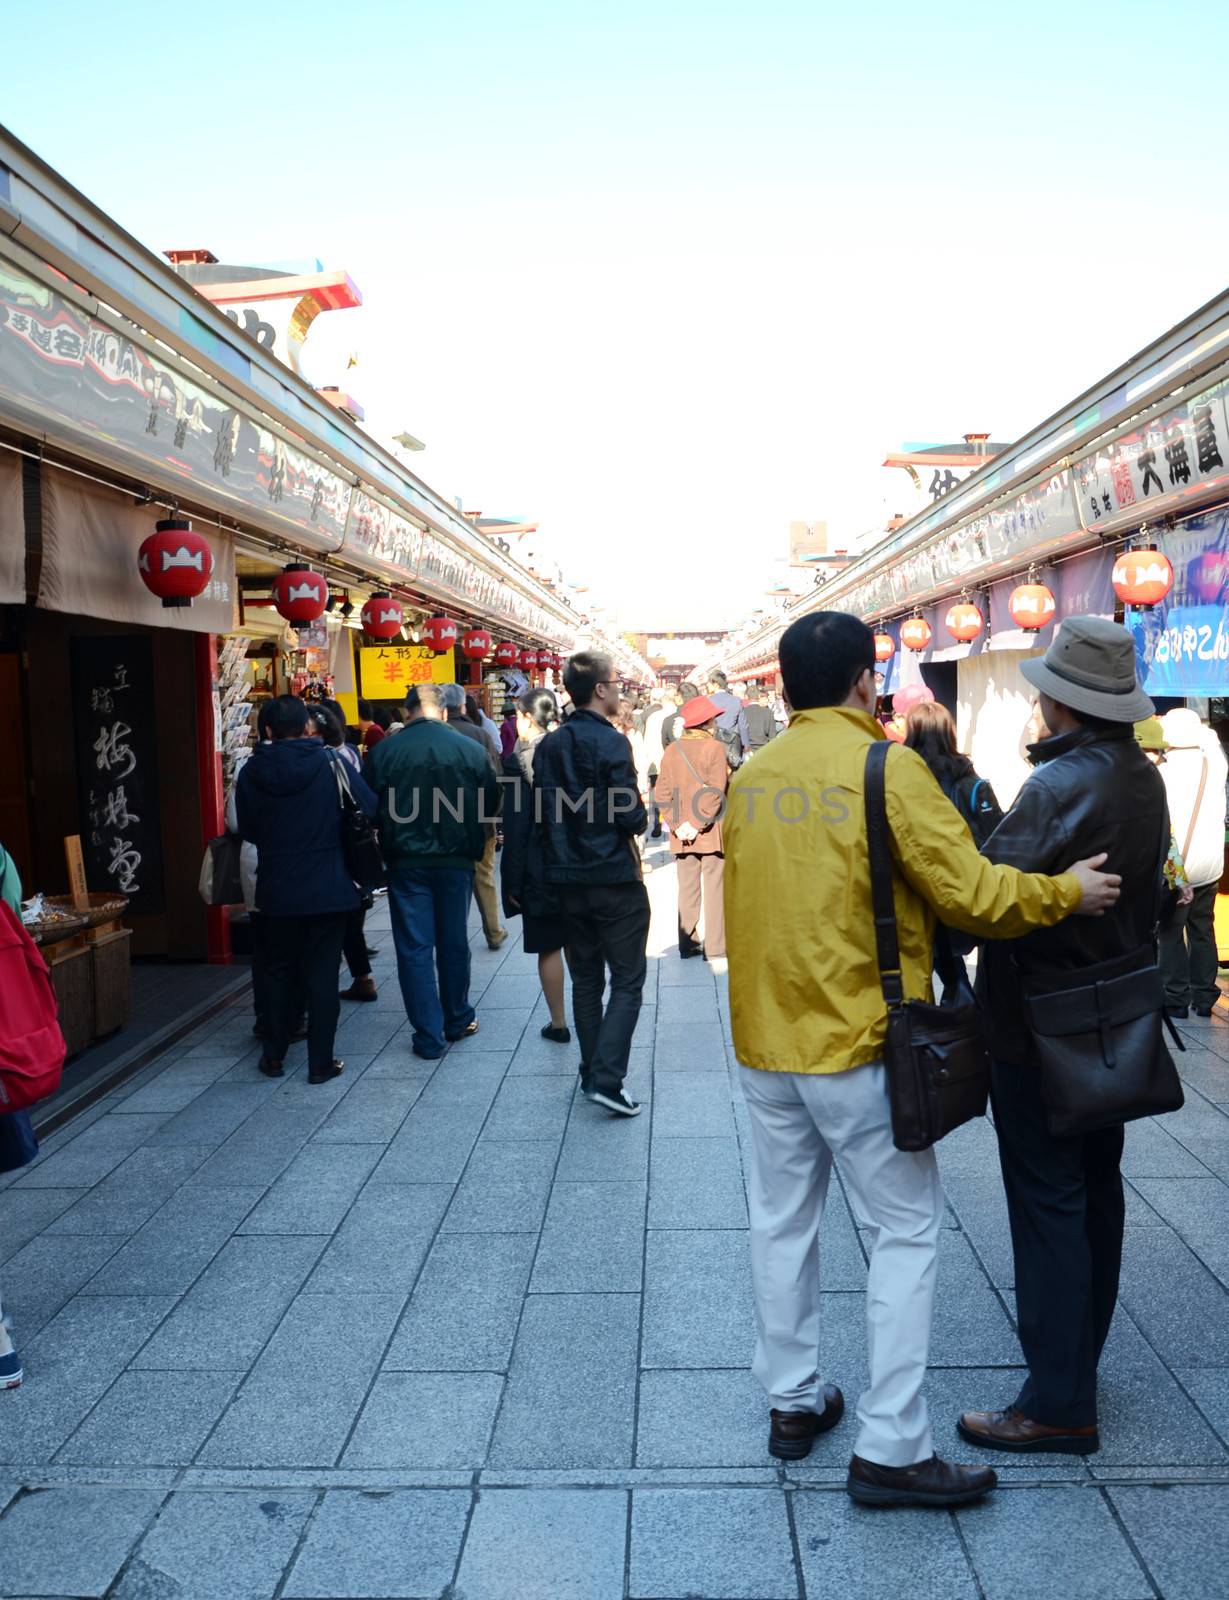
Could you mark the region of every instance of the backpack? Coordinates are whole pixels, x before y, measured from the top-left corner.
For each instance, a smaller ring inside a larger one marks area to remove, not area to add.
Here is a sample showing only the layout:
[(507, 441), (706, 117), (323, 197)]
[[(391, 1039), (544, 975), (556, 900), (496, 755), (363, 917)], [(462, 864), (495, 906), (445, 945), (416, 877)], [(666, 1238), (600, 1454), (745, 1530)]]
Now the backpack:
[(974, 840), (979, 849), (983, 846), (997, 827), (1003, 815), (993, 790), (987, 780), (978, 777), (966, 778), (956, 785), (950, 796), (957, 809), (968, 824)]
[(47, 966), (33, 940), (7, 902), (0, 902), (0, 1113), (22, 1110), (49, 1096), (59, 1087), (67, 1047), (58, 1024), (55, 996)]
[(743, 753), (741, 741), (737, 726), (733, 728), (722, 728), (719, 723), (715, 730), (718, 738), (724, 747), (728, 766), (731, 770), (735, 770), (743, 763)]

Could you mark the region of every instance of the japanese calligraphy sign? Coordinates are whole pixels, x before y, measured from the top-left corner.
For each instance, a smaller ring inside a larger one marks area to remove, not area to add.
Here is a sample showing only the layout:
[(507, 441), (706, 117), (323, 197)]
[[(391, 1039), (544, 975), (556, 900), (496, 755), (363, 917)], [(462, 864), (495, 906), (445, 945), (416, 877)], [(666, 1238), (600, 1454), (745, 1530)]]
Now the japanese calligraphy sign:
[(360, 694), (364, 699), (401, 702), (408, 687), (420, 683), (450, 683), (455, 681), (453, 652), (437, 655), (426, 646), (386, 644), (360, 648)]
[(1083, 523), (1089, 528), (1148, 515), (1151, 506), (1161, 515), (1174, 509), (1175, 501), (1223, 482), (1229, 485), (1229, 438), (1223, 390), (1214, 389), (1195, 396), (1178, 407), (1122, 435), (1076, 465), (1077, 496)]
[(1151, 695), (1204, 697), (1229, 695), (1229, 513), (1218, 511), (1194, 518), (1162, 536), (1161, 544), (1173, 567), (1175, 583), (1163, 602), (1148, 610), (1127, 609), (1125, 621), (1135, 637), (1139, 676), (1146, 691)]
[(112, 891), (129, 896), (133, 914), (155, 914), (164, 908), (164, 887), (154, 714), (152, 642), (146, 635), (110, 635), (73, 639), (71, 659), (72, 705), (76, 758), (79, 830), (88, 882), (95, 892)]

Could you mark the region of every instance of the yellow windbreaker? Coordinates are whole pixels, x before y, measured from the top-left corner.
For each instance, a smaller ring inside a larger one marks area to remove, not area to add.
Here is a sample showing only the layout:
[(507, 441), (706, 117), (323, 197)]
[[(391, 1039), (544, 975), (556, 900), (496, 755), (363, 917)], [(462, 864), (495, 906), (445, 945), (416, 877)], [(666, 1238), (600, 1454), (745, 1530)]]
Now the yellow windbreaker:
[[(863, 794), (863, 772), (868, 746), (885, 735), (872, 717), (849, 707), (830, 707), (795, 713), (788, 728), (732, 777), (723, 829), (726, 859), (724, 893), (733, 1038), (739, 1062), (763, 1070), (823, 1074), (844, 1071), (880, 1058), (887, 1028), (875, 947)], [(1059, 921), (1080, 903), (1079, 881), (1069, 872), (1055, 878), (991, 864), (979, 854), (966, 824), (917, 753), (900, 746), (889, 754), (886, 769), (887, 812), (892, 841), (894, 893), (905, 997), (930, 999), (934, 918), (978, 937), (1012, 938)]]

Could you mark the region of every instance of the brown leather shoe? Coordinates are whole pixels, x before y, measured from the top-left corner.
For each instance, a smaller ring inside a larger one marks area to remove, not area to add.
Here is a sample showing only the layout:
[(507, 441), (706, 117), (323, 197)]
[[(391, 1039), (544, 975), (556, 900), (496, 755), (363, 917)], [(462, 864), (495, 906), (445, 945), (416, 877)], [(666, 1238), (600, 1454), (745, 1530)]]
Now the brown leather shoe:
[(1000, 1411), (975, 1411), (964, 1413), (957, 1422), (957, 1431), (966, 1441), (985, 1448), (1016, 1453), (1068, 1453), (1080, 1455), (1092, 1454), (1099, 1450), (1098, 1426), (1056, 1427), (1033, 1421), (1012, 1406)]
[(990, 1467), (961, 1465), (947, 1462), (936, 1456), (908, 1467), (886, 1467), (854, 1455), (850, 1462), (846, 1488), (852, 1499), (860, 1505), (882, 1508), (912, 1506), (957, 1506), (974, 1502), (993, 1490), (997, 1483), (997, 1474)]
[(279, 1078), (284, 1076), (284, 1066), (283, 1061), (262, 1057), (258, 1064), (262, 1074), (271, 1078)]
[(835, 1427), (844, 1415), (845, 1404), (842, 1392), (836, 1384), (826, 1384), (823, 1389), (824, 1409), (818, 1413), (812, 1410), (794, 1411), (770, 1410), (770, 1434), (768, 1446), (769, 1453), (778, 1459), (795, 1460), (804, 1458), (810, 1453), (816, 1438)]
[(379, 998), (374, 980), (371, 976), (355, 978), (348, 989), (340, 991), (339, 996), (341, 1000), (357, 1002), (374, 1002)]

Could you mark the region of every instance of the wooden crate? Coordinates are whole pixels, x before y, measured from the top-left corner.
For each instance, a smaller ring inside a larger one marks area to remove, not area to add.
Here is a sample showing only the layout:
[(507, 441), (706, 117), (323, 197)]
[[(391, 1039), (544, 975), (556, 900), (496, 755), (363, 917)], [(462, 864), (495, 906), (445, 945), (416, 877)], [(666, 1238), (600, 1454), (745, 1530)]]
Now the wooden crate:
[(86, 948), (65, 948), (66, 942), (48, 947), (45, 952), (59, 1011), (59, 1024), (65, 1040), (68, 1055), (73, 1056), (89, 1046), (94, 1036), (94, 992), (93, 963), (90, 950)]
[(131, 1016), (131, 931), (125, 929), (105, 934), (98, 928), (89, 948), (93, 969), (93, 1031), (96, 1038), (105, 1037), (127, 1024)]

